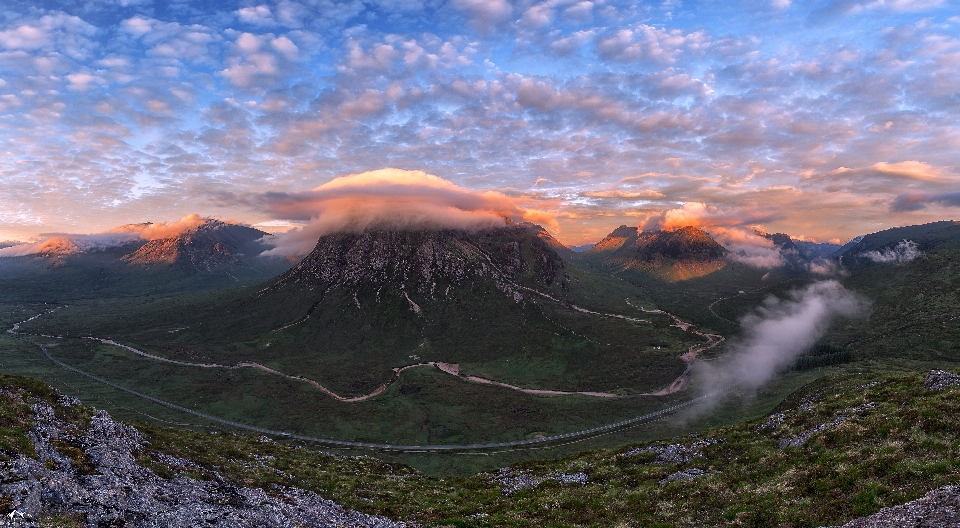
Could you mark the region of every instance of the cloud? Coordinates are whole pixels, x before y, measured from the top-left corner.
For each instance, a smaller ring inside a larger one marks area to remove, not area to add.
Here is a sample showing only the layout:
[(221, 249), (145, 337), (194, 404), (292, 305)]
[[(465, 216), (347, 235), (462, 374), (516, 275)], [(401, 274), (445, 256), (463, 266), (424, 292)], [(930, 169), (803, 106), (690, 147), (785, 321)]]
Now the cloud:
[(211, 220), (196, 214), (191, 214), (181, 218), (177, 221), (154, 223), (132, 224), (117, 227), (108, 231), (108, 233), (132, 233), (137, 235), (141, 239), (148, 240), (156, 240), (176, 237), (185, 232), (195, 229)]
[(498, 25), (508, 20), (513, 10), (511, 4), (505, 0), (453, 0), (452, 4), (467, 13), (470, 24), (478, 32), (485, 33), (496, 29)]
[(664, 196), (661, 192), (653, 190), (646, 190), (637, 192), (633, 192), (620, 190), (611, 190), (609, 191), (589, 191), (581, 193), (581, 196), (593, 198), (613, 199), (633, 201), (640, 200), (651, 200), (664, 198)]
[(37, 242), (18, 245), (0, 249), (0, 257), (15, 257), (31, 255), (65, 255), (83, 252), (100, 251), (113, 247), (120, 246), (137, 240), (138, 236), (134, 233), (101, 233), (99, 234), (46, 234), (42, 240)]
[(643, 227), (644, 230), (674, 230), (687, 226), (695, 226), (707, 232), (719, 243), (729, 250), (728, 259), (759, 268), (772, 268), (785, 265), (787, 260), (781, 249), (771, 240), (758, 233), (761, 229), (758, 224), (775, 220), (780, 215), (769, 210), (751, 209), (734, 209), (724, 210), (718, 207), (696, 202), (688, 202), (679, 208), (671, 209), (648, 217)]
[(703, 31), (687, 33), (679, 29), (667, 29), (641, 24), (631, 29), (621, 29), (609, 36), (598, 39), (596, 48), (602, 58), (611, 60), (627, 62), (636, 61), (647, 61), (655, 63), (671, 64), (676, 62), (683, 53), (704, 51), (711, 43), (709, 36)]
[(40, 241), (15, 245), (10, 247), (0, 248), (0, 257), (12, 257), (32, 255), (65, 255), (83, 252), (99, 251), (128, 244), (137, 241), (145, 241), (172, 238), (196, 228), (209, 220), (196, 214), (192, 214), (172, 222), (130, 224), (116, 227), (101, 233), (87, 234), (53, 233), (42, 234)]
[(727, 388), (732, 384), (752, 390), (758, 388), (795, 362), (796, 358), (811, 349), (826, 333), (833, 321), (839, 318), (851, 318), (863, 315), (867, 310), (868, 302), (857, 294), (847, 290), (837, 281), (827, 280), (813, 283), (802, 289), (791, 292), (785, 298), (769, 297), (753, 312), (741, 319), (742, 337), (730, 343), (730, 352), (715, 362), (699, 364), (699, 378), (706, 381), (704, 392)]
[[(755, 241), (752, 240), (750, 244), (741, 244), (721, 243), (729, 250), (728, 259), (762, 269), (767, 269), (779, 267), (786, 264), (782, 251), (770, 241), (762, 237), (757, 236)], [(766, 241), (770, 245), (765, 245), (762, 241)]]
[(310, 191), (295, 193), (265, 193), (252, 199), (259, 208), (276, 218), (292, 221), (309, 221), (306, 226), (276, 235), (271, 240), (275, 247), (264, 254), (291, 256), (304, 255), (312, 249), (320, 236), (336, 232), (361, 232), (373, 229), (462, 229), (471, 230), (504, 225), (507, 219), (550, 223), (551, 218), (544, 213), (524, 207), (522, 200), (491, 191), (474, 191), (460, 187), (447, 180), (424, 172), (389, 168), (338, 177)]
[(686, 202), (679, 208), (670, 209), (658, 214), (652, 215), (648, 218), (644, 226), (644, 230), (665, 230), (669, 231), (688, 226), (695, 226), (705, 230), (753, 225), (770, 221), (778, 217), (773, 211), (744, 209), (726, 210), (700, 202)]
[(242, 8), (236, 11), (237, 16), (244, 22), (257, 25), (275, 25), (276, 21), (274, 20), (273, 15), (269, 7), (265, 5), (258, 5), (258, 6)]
[(900, 265), (911, 261), (923, 255), (916, 242), (908, 240), (903, 240), (895, 246), (891, 248), (883, 248), (876, 250), (862, 253), (858, 256), (864, 257), (876, 263), (890, 263)]
[(887, 10), (895, 12), (904, 12), (923, 11), (936, 8), (943, 4), (945, 0), (831, 0), (822, 7), (812, 12), (809, 18), (813, 21), (819, 21), (841, 15), (852, 15), (874, 10)]
[(929, 205), (933, 204), (954, 207), (960, 207), (960, 192), (933, 193), (915, 192), (904, 192), (895, 197), (890, 206), (891, 211), (896, 212), (906, 212), (923, 210)]

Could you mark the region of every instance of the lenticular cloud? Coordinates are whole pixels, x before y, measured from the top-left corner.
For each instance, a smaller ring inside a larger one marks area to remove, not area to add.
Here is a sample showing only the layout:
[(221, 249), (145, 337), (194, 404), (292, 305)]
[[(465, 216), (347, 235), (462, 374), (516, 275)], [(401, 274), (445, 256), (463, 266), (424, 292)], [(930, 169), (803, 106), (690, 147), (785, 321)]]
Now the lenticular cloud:
[(267, 193), (256, 198), (260, 207), (274, 216), (292, 221), (308, 221), (307, 226), (276, 235), (269, 241), (276, 246), (264, 255), (303, 255), (311, 250), (320, 236), (337, 232), (362, 232), (375, 229), (441, 229), (446, 228), (472, 230), (505, 225), (507, 219), (539, 221), (550, 221), (545, 215), (522, 207), (519, 200), (494, 191), (474, 191), (460, 187), (447, 180), (424, 172), (395, 169), (383, 169), (337, 178), (310, 191), (295, 193)]

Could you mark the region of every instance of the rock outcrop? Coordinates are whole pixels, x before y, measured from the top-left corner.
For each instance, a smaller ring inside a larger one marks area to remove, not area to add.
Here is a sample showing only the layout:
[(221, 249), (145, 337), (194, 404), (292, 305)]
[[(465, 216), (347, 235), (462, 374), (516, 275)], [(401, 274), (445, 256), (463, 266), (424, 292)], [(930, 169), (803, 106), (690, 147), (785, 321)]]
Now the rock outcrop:
[(960, 486), (945, 486), (929, 492), (924, 497), (899, 506), (885, 508), (873, 515), (856, 519), (842, 526), (842, 528), (943, 528), (960, 526)]
[(927, 375), (924, 382), (924, 387), (933, 391), (942, 391), (951, 386), (960, 386), (960, 375), (946, 371), (936, 369), (932, 369)]
[(382, 517), (367, 515), (346, 509), (309, 491), (276, 485), (268, 489), (238, 486), (229, 483), (214, 472), (212, 480), (198, 480), (191, 478), (162, 478), (139, 462), (145, 457), (172, 469), (198, 468), (193, 462), (168, 455), (147, 454), (147, 442), (137, 430), (113, 419), (104, 411), (96, 412), (86, 430), (58, 419), (50, 405), (41, 402), (32, 405), (36, 427), (29, 435), (37, 458), (20, 455), (0, 463), (0, 493), (9, 511), (0, 518), (0, 526), (40, 526), (39, 520), (55, 515), (70, 516), (89, 528), (106, 526), (167, 527), (219, 526), (224, 527), (371, 527), (382, 528), (407, 526)]

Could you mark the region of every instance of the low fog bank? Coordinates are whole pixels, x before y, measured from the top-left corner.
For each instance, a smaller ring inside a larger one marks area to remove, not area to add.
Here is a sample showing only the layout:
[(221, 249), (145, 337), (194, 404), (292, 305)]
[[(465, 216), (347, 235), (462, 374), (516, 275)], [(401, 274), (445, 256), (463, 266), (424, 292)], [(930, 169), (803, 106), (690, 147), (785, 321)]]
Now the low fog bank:
[(876, 263), (884, 263), (903, 264), (911, 261), (924, 254), (920, 251), (917, 242), (907, 240), (903, 240), (892, 248), (882, 248), (878, 250), (861, 253), (860, 256), (864, 257)]
[(0, 257), (17, 257), (37, 254), (52, 255), (66, 255), (83, 252), (94, 251), (100, 251), (134, 242), (140, 238), (136, 233), (100, 233), (98, 234), (44, 234), (42, 239), (36, 242), (14, 245), (0, 249)]
[(839, 319), (860, 317), (868, 313), (869, 303), (865, 298), (844, 288), (838, 281), (825, 280), (810, 284), (802, 289), (793, 291), (785, 298), (769, 297), (752, 313), (742, 318), (740, 322), (743, 332), (741, 337), (731, 342), (730, 351), (718, 360), (698, 365), (698, 378), (705, 381), (704, 394), (736, 386), (742, 389), (753, 390), (762, 386), (789, 367), (823, 337), (832, 323)]

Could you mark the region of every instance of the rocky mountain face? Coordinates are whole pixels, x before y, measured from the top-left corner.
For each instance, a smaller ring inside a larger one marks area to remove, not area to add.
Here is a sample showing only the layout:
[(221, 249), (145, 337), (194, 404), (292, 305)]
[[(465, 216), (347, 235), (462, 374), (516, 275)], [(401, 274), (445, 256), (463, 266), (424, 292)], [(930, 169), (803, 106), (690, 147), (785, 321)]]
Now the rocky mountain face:
[(811, 261), (821, 258), (830, 258), (841, 248), (841, 244), (825, 243), (821, 243), (806, 241), (793, 241), (797, 248), (804, 257)]
[[(81, 526), (94, 528), (103, 526), (176, 527), (215, 526), (302, 527), (356, 526), (383, 528), (404, 527), (406, 523), (396, 523), (383, 517), (368, 515), (349, 510), (312, 492), (291, 487), (274, 485), (267, 489), (231, 484), (215, 473), (210, 481), (186, 477), (162, 478), (153, 469), (174, 474), (193, 471), (203, 473), (202, 469), (192, 461), (152, 451), (143, 436), (134, 428), (113, 419), (105, 411), (97, 411), (85, 429), (59, 418), (51, 405), (41, 401), (30, 406), (35, 427), (28, 435), (35, 456), (15, 455), (0, 462), (0, 497), (6, 507), (0, 525), (28, 527), (51, 526), (44, 520), (56, 515), (72, 517)], [(68, 397), (61, 397), (59, 406), (69, 408), (80, 403)], [(3, 396), (24, 405), (18, 393), (6, 392)]]
[(710, 261), (722, 259), (727, 251), (702, 230), (693, 226), (688, 226), (672, 231), (641, 232), (635, 227), (621, 226), (585, 253), (593, 255), (603, 255), (615, 258), (630, 259), (641, 262), (659, 262), (667, 260), (682, 261)]
[(300, 287), (323, 291), (339, 287), (352, 288), (395, 288), (424, 300), (447, 295), (451, 289), (479, 279), (491, 280), (502, 291), (518, 299), (523, 295), (514, 285), (516, 281), (543, 285), (564, 284), (564, 262), (544, 237), (541, 227), (523, 224), (470, 232), (459, 230), (411, 231), (376, 230), (359, 233), (336, 233), (321, 237), (311, 253), (277, 280), (273, 288)]
[(123, 256), (122, 260), (131, 264), (163, 264), (192, 267), (201, 270), (209, 271), (219, 267), (239, 264), (246, 255), (254, 256), (269, 247), (257, 241), (268, 233), (249, 227), (226, 223), (216, 220), (210, 220), (194, 228), (182, 233), (175, 237), (148, 241), (135, 251)]
[(781, 257), (786, 267), (796, 270), (805, 270), (808, 263), (816, 258), (810, 258), (798, 246), (790, 236), (784, 233), (774, 233), (772, 234), (762, 234), (763, 237), (771, 241), (780, 251)]
[(620, 226), (592, 248), (582, 254), (587, 258), (624, 269), (634, 269), (650, 273), (672, 282), (704, 275), (723, 268), (726, 264), (724, 258), (728, 251), (703, 231), (693, 226), (688, 226), (672, 231), (640, 232), (637, 227)]

